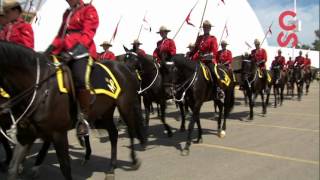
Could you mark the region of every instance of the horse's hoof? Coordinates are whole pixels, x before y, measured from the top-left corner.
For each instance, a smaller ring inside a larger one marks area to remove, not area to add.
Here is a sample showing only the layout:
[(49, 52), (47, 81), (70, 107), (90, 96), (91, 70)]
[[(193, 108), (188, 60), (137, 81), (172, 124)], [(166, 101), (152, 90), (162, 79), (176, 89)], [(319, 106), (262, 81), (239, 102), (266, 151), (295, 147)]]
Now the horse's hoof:
[(39, 177), (40, 173), (40, 166), (35, 166), (31, 168), (30, 177), (31, 175), (32, 179), (35, 179)]
[(132, 170), (138, 170), (140, 167), (142, 162), (141, 161), (138, 157), (135, 162), (134, 162), (132, 166)]
[(219, 136), (220, 138), (224, 138), (226, 136), (226, 132), (223, 130), (219, 132)]
[(190, 152), (190, 150), (188, 149), (183, 149), (181, 153), (181, 156), (188, 156)]
[(115, 175), (113, 170), (112, 172), (106, 172), (105, 175), (105, 180), (114, 180), (115, 179)]

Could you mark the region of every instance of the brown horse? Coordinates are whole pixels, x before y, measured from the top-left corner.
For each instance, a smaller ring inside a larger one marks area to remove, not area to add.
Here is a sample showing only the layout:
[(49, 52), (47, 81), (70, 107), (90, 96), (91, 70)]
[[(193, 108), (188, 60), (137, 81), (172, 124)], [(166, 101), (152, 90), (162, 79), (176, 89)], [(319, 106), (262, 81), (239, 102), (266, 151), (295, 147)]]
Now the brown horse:
[[(13, 158), (10, 162), (8, 180), (16, 179), (18, 167), (36, 138), (40, 138), (47, 142), (53, 142), (60, 165), (60, 167), (65, 179), (72, 179), (68, 147), (67, 132), (75, 121), (77, 114), (76, 105), (69, 94), (59, 93), (57, 82), (56, 75), (56, 68), (48, 58), (31, 50), (21, 46), (6, 42), (0, 41), (0, 86), (13, 97), (0, 107), (0, 113), (11, 109), (18, 118), (16, 123), (17, 131), (17, 143), (14, 150)], [(119, 63), (107, 62), (102, 63), (110, 69), (111, 69), (119, 84), (122, 90), (118, 97), (114, 98), (104, 95), (96, 95), (95, 101), (92, 105), (89, 121), (97, 127), (107, 129), (109, 134), (112, 148), (111, 153), (110, 171), (112, 174), (117, 165), (117, 147), (118, 132), (113, 121), (113, 114), (116, 107), (118, 108), (120, 113), (127, 125), (131, 144), (131, 156), (134, 167), (138, 167), (140, 163), (136, 156), (133, 145), (135, 136), (140, 140), (141, 145), (146, 142), (142, 116), (137, 93), (138, 83), (127, 68)]]

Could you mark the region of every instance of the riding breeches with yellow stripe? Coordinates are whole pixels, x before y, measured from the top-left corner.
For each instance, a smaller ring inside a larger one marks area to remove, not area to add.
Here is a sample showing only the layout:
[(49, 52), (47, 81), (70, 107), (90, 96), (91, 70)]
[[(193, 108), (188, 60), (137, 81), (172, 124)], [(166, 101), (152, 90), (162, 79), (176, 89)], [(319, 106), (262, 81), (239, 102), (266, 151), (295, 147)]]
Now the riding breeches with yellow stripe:
[(93, 62), (93, 59), (90, 57), (87, 57), (75, 60), (74, 60), (68, 63), (68, 65), (70, 68), (72, 72), (73, 80), (75, 84), (75, 88), (78, 89), (90, 89), (90, 84), (89, 79), (90, 81), (90, 75)]

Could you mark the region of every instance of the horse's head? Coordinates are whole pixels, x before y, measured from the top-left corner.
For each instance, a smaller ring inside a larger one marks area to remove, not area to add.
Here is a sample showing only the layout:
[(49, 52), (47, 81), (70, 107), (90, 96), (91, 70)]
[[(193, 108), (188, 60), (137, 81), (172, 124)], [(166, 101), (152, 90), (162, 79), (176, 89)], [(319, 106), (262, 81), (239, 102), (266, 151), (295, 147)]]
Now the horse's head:
[(161, 66), (160, 70), (162, 75), (163, 81), (166, 84), (173, 84), (177, 81), (176, 76), (177, 78), (177, 67), (175, 66), (175, 62), (173, 61), (163, 61), (165, 62), (161, 62)]
[(248, 58), (249, 59), (243, 59), (241, 65), (241, 70), (242, 74), (243, 74), (248, 77), (248, 76), (253, 75), (254, 75), (255, 72), (257, 68), (256, 64), (252, 60)]
[(126, 53), (123, 58), (124, 63), (132, 70), (134, 71), (136, 70), (140, 71), (142, 70), (141, 65), (140, 61), (139, 63), (139, 58), (137, 54), (136, 53), (131, 51), (124, 46), (124, 48), (126, 52)]

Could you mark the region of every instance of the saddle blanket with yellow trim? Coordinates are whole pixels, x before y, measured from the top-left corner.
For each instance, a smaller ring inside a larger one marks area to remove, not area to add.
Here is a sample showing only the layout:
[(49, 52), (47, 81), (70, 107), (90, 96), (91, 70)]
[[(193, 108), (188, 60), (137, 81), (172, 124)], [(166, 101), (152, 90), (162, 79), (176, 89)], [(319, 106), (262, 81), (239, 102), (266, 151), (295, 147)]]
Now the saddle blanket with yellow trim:
[(231, 80), (229, 76), (226, 71), (228, 70), (225, 70), (217, 65), (214, 65), (214, 72), (218, 80), (221, 80), (219, 81), (227, 86), (229, 86), (231, 82)]
[[(117, 99), (121, 91), (121, 88), (116, 78), (110, 69), (104, 64), (96, 62), (92, 66), (90, 77), (91, 94), (102, 94), (106, 95), (115, 99)], [(63, 80), (63, 76), (60, 69), (60, 75), (58, 69), (57, 74), (58, 84), (60, 92), (65, 93), (67, 93), (66, 89), (64, 86)]]
[[(267, 72), (267, 79), (270, 84), (272, 80), (272, 79), (270, 74), (271, 73)], [(258, 68), (258, 77), (261, 78), (263, 77), (262, 70)]]
[(10, 98), (10, 96), (6, 91), (5, 93), (4, 89), (0, 88), (0, 97), (6, 98), (6, 99)]

